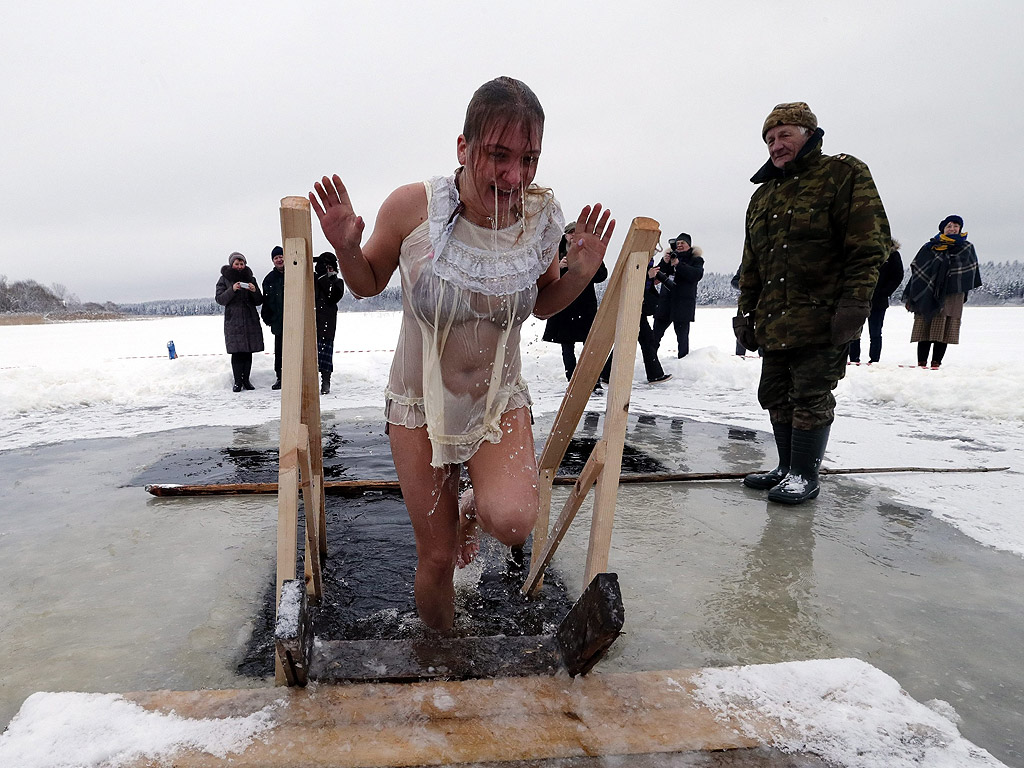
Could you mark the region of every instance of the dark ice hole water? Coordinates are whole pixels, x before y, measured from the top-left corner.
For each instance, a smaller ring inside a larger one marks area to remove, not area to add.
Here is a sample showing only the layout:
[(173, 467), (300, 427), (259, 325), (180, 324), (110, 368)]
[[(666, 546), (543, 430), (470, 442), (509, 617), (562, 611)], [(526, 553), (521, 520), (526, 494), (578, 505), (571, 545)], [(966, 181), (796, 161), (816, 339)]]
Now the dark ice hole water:
[[(859, 657), (894, 677), (917, 701), (946, 700), (959, 712), (963, 735), (1011, 766), (1023, 766), (1024, 680), (1024, 558), (980, 545), (927, 511), (893, 499), (902, 477), (894, 473), (871, 485), (857, 476), (827, 476), (820, 498), (799, 508), (779, 508), (736, 481), (623, 485), (619, 490), (609, 568), (618, 574), (626, 611), (625, 631), (599, 670), (634, 671), (841, 657)], [(0, 725), (7, 722), (28, 695), (37, 690), (118, 691), (266, 686), (271, 683), (259, 674), (271, 650), (259, 648), (260, 622), (270, 625), (277, 503), (274, 496), (155, 498), (142, 492), (145, 482), (222, 482), (275, 479), (277, 424), (250, 426), (193, 428), (119, 438), (73, 441), (0, 453), (0, 641), (10, 658), (33, 662), (7, 665), (0, 680)], [(396, 496), (346, 501), (328, 496), (331, 555), (326, 564), (335, 571), (325, 593), (338, 620), (322, 620), (317, 632), (356, 637), (413, 633), (411, 531)], [(633, 414), (628, 421), (625, 471), (732, 472), (765, 467), (776, 458), (770, 433), (653, 414)], [(562, 542), (554, 562), (558, 579), (548, 579), (551, 617), (516, 604), (521, 576), (498, 547), (484, 551), (480, 579), (459, 589), (459, 633), (478, 634), (546, 629), (581, 590), (589, 527), (589, 501)], [(325, 468), (330, 479), (392, 478), (394, 471), (376, 410), (325, 412)], [(602, 415), (588, 412), (578, 430), (564, 471), (577, 471), (602, 429)], [(536, 415), (538, 441), (551, 430), (552, 413)], [(570, 488), (555, 487), (551, 514), (557, 514)], [(385, 559), (352, 552), (373, 546), (389, 554)], [(936, 476), (934, 483), (957, 482), (957, 476)]]
[[(412, 529), (400, 495), (373, 493), (354, 499), (326, 495), (325, 506), (328, 557), (322, 563), (324, 600), (311, 609), (315, 636), (321, 640), (403, 639), (423, 637), (423, 628), (416, 618), (413, 587), (416, 558)], [(573, 604), (555, 568), (550, 568), (538, 598), (528, 599), (519, 592), (529, 570), (530, 545), (516, 555), (486, 538), (480, 556), (482, 568), (474, 588), (458, 592), (456, 634), (470, 636), (551, 634)], [(230, 447), (217, 450), (193, 448), (168, 454), (132, 479), (131, 485), (182, 482), (201, 484), (277, 482), (277, 450)], [(335, 424), (322, 431), (325, 479), (392, 479), (394, 475), (386, 436), (371, 430), (342, 435)], [(261, 678), (274, 674), (274, 584), (271, 579), (264, 590), (262, 606), (254, 619), (253, 631), (237, 670), (244, 674)], [(573, 437), (558, 474), (579, 474), (594, 448), (596, 437)], [(628, 444), (623, 451), (623, 467), (628, 472), (665, 472), (663, 463)], [(297, 575), (303, 572), (304, 518), (300, 515)]]

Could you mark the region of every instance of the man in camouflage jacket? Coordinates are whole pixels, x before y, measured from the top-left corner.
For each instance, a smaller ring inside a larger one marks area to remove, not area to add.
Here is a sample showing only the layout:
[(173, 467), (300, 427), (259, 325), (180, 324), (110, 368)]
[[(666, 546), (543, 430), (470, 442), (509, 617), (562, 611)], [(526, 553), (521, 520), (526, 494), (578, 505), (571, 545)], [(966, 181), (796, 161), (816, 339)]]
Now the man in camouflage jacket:
[(751, 350), (760, 348), (764, 355), (758, 397), (761, 406), (769, 411), (780, 459), (777, 469), (745, 477), (746, 486), (769, 490), (769, 500), (796, 504), (818, 495), (818, 471), (834, 416), (835, 400), (831, 392), (845, 373), (846, 343), (860, 335), (878, 276), (878, 269), (888, 255), (891, 238), (886, 214), (866, 164), (848, 155), (827, 156), (821, 152), (822, 131), (806, 102), (778, 104), (764, 123), (762, 134), (771, 158), (750, 180), (758, 185), (746, 212), (746, 234), (739, 283), (739, 312), (733, 324), (738, 340)]

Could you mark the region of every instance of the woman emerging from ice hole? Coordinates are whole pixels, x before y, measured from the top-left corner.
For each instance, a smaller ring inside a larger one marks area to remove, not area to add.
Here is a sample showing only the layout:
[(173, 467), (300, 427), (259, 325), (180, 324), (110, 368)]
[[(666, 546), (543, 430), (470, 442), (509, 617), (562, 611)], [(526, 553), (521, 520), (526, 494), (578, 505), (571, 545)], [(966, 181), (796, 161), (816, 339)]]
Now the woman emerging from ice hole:
[[(535, 94), (522, 82), (502, 76), (481, 86), (471, 98), (456, 148), (459, 167), (453, 175), (400, 186), (382, 203), (372, 235), (360, 246), (365, 221), (355, 213), (347, 191), (338, 175), (319, 181), (310, 197), (325, 236), (336, 251), (343, 276), (353, 294), (364, 297), (379, 294), (399, 268), (403, 294), (403, 321), (386, 393), (386, 418), (393, 458), (416, 540), (415, 600), (420, 618), (434, 630), (449, 631), (454, 619), (454, 568), (468, 563), (478, 551), (477, 526), (509, 547), (524, 544), (538, 515), (538, 474), (529, 409), (531, 402), (520, 364), (520, 327), (531, 312), (543, 320), (567, 306), (589, 283), (602, 261), (615, 225), (599, 203), (582, 209), (567, 255), (568, 270), (560, 276), (556, 254), (564, 226), (562, 212), (551, 191), (533, 183), (541, 150), (545, 114)], [(465, 463), (472, 487), (459, 502), (459, 475)]]

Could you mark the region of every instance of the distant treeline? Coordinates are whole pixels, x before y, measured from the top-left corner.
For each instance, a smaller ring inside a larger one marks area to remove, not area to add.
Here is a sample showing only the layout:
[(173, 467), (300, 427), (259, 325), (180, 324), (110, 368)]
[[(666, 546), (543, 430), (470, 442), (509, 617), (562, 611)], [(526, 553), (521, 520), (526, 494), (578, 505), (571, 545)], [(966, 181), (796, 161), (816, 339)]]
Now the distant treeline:
[(6, 275), (0, 275), (0, 314), (14, 313), (25, 314), (57, 315), (66, 313), (108, 315), (119, 311), (118, 306), (110, 301), (103, 304), (92, 302), (82, 302), (62, 284), (55, 283), (48, 287), (31, 280), (8, 282)]
[[(984, 283), (982, 287), (970, 293), (969, 303), (976, 305), (1024, 304), (1024, 262), (988, 262), (980, 265), (980, 272)], [(706, 273), (698, 284), (697, 297), (698, 306), (736, 306), (738, 291), (731, 287), (732, 274), (714, 273)], [(910, 274), (909, 261), (905, 265), (905, 278), (903, 284), (891, 297), (890, 304), (897, 305), (901, 303), (900, 298)], [(603, 293), (598, 285), (598, 294)]]
[[(63, 313), (108, 315), (112, 313), (139, 316), (186, 316), (223, 314), (223, 308), (211, 298), (163, 300), (123, 304), (89, 302), (83, 303), (62, 284), (54, 284), (48, 287), (31, 280), (8, 283), (6, 276), (0, 275), (0, 313), (28, 313), (58, 315)], [(976, 305), (1024, 305), (1024, 262), (989, 262), (981, 264), (980, 269), (984, 285), (971, 294), (970, 303)], [(697, 299), (700, 306), (735, 306), (738, 293), (731, 285), (732, 274), (707, 273), (698, 285)], [(378, 296), (357, 300), (348, 290), (339, 305), (340, 312), (396, 311), (401, 309), (402, 300), (400, 287), (388, 287)], [(901, 288), (894, 293), (891, 304), (900, 304)], [(598, 296), (603, 294), (605, 283), (597, 286)], [(904, 276), (909, 279), (909, 262)]]
[[(192, 299), (162, 300), (118, 305), (122, 313), (129, 315), (161, 316), (222, 315), (224, 308), (212, 298)], [(397, 287), (389, 287), (377, 296), (364, 299), (355, 299), (347, 289), (339, 305), (339, 311), (344, 312), (348, 311), (359, 312), (401, 310), (401, 289)]]

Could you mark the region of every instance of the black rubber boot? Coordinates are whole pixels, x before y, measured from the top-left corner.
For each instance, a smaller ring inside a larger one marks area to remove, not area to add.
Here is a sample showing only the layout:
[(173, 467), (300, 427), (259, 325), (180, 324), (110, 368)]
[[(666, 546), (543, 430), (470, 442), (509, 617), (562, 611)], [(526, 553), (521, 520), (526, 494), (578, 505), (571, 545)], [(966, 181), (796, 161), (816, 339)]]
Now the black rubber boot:
[(325, 372), (327, 371), (321, 373), (322, 383), (320, 391), (320, 395), (325, 395), (330, 393), (331, 372)]
[(276, 381), (272, 384), (271, 389), (274, 390), (280, 390), (282, 386), (281, 379), (280, 375), (278, 375)]
[(242, 379), (241, 385), (243, 389), (248, 391), (255, 390), (255, 387), (251, 383), (248, 377)]
[(802, 503), (818, 496), (820, 490), (819, 481), (819, 469), (829, 437), (830, 425), (813, 430), (804, 430), (794, 429), (792, 433), (792, 450), (790, 471), (780, 483), (769, 491), (768, 499), (775, 502), (793, 505)]
[(779, 457), (779, 465), (768, 472), (748, 474), (743, 480), (745, 486), (759, 490), (767, 490), (781, 482), (788, 472), (790, 467), (791, 443), (793, 430), (791, 423), (773, 423), (772, 425)]

